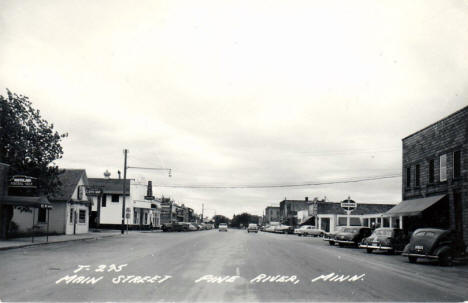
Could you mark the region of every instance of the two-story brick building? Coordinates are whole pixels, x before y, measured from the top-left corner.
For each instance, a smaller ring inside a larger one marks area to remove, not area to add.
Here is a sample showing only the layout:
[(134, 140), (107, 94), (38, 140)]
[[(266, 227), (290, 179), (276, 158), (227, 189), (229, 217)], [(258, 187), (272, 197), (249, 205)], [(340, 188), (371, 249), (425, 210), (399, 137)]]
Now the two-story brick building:
[(457, 231), (458, 236), (468, 243), (468, 106), (436, 122), (415, 133), (408, 136), (402, 140), (403, 156), (402, 168), (403, 172), (402, 197), (403, 201), (386, 214), (403, 216), (403, 226), (408, 232), (420, 227), (432, 227), (449, 228)]
[(274, 206), (269, 206), (265, 208), (265, 218), (263, 223), (268, 224), (271, 222), (279, 222), (280, 220), (280, 207)]
[(294, 226), (298, 224), (297, 214), (300, 211), (308, 209), (308, 197), (307, 197), (303, 200), (290, 200), (284, 199), (284, 200), (280, 202), (280, 222), (287, 225)]

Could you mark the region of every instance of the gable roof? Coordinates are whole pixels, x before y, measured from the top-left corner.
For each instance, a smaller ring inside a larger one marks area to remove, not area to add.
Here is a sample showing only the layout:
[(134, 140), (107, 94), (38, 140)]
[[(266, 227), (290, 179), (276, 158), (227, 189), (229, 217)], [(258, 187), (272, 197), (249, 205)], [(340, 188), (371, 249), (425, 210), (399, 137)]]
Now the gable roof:
[[(88, 181), (90, 187), (95, 187), (102, 188), (104, 194), (123, 194), (123, 179), (93, 178), (89, 178)], [(125, 194), (129, 196), (130, 190), (130, 179), (126, 179), (126, 187)]]
[(57, 176), (61, 184), (57, 192), (49, 196), (49, 201), (69, 201), (72, 197), (73, 193), (77, 186), (80, 179), (83, 177), (85, 185), (89, 182), (87, 178), (85, 169), (65, 169), (62, 173)]

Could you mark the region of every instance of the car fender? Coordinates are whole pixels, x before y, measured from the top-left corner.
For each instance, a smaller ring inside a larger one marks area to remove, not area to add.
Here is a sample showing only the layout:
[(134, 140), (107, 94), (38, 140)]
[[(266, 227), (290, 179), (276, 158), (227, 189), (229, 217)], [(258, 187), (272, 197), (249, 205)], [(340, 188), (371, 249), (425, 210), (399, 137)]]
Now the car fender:
[(408, 253), (410, 247), (410, 243), (409, 243), (407, 244), (406, 244), (404, 248), (403, 253)]
[(439, 256), (443, 255), (444, 254), (452, 254), (453, 252), (450, 246), (441, 246), (435, 249), (437, 250), (434, 251), (434, 255)]

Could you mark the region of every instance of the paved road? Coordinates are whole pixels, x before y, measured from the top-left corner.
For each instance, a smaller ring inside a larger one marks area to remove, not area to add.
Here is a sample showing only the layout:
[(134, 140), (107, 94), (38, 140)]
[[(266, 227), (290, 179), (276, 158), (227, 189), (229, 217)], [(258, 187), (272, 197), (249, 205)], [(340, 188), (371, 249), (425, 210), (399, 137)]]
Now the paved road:
[[(295, 236), (263, 233), (251, 234), (238, 230), (230, 230), (226, 234), (213, 230), (188, 233), (132, 233), (127, 236), (97, 240), (72, 242), (4, 251), (0, 251), (0, 300), (5, 301), (226, 301), (449, 301), (468, 301), (468, 265), (458, 265), (451, 267), (440, 267), (431, 263), (411, 264), (404, 257), (379, 254), (368, 254), (359, 249), (331, 247), (319, 238), (304, 238)], [(275, 281), (267, 281), (268, 276), (276, 277)]]

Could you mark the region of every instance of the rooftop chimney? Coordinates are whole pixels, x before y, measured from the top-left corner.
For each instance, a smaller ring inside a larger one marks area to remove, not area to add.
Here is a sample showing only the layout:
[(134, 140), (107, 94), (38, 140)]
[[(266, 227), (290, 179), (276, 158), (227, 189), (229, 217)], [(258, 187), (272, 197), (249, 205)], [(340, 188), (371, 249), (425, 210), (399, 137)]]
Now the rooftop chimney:
[(119, 169), (118, 171), (118, 175), (119, 181), (121, 178), (121, 173)]
[(308, 197), (305, 197), (305, 201), (308, 202)]

